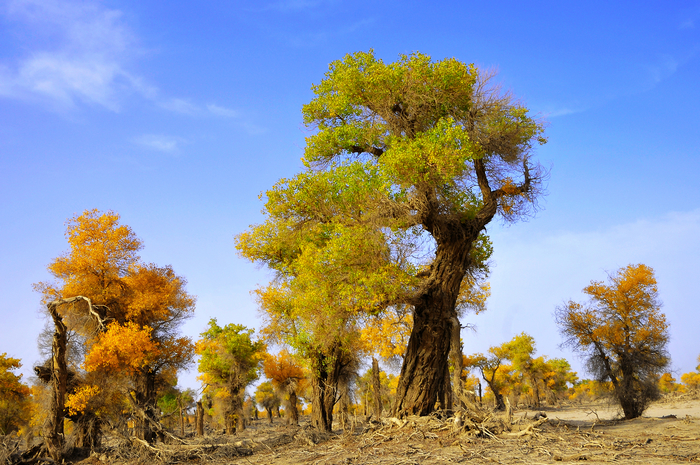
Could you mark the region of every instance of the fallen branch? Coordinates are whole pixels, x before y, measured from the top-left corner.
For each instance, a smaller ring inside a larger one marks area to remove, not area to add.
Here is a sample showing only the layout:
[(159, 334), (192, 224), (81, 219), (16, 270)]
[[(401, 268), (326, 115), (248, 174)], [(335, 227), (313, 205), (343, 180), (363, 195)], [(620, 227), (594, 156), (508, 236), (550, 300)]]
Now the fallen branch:
[(527, 435), (534, 434), (534, 428), (538, 427), (544, 423), (548, 422), (548, 418), (544, 417), (531, 424), (526, 428), (518, 432), (507, 433), (503, 433), (499, 436), (502, 438), (518, 438)]

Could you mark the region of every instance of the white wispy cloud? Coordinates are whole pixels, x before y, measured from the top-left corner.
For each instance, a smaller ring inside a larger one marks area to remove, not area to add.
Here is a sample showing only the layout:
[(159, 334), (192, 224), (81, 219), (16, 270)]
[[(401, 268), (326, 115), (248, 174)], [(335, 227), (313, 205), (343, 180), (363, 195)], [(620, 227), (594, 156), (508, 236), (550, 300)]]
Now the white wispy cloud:
[[(203, 104), (192, 99), (162, 95), (157, 86), (146, 82), (135, 69), (137, 60), (143, 56), (138, 38), (126, 22), (121, 11), (107, 7), (97, 0), (10, 0), (3, 6), (0, 2), (0, 12), (19, 29), (24, 29), (21, 42), (16, 48), (25, 51), (12, 61), (0, 61), (0, 97), (20, 99), (41, 104), (58, 111), (71, 110), (85, 105), (101, 107), (115, 112), (120, 110), (129, 96), (136, 96), (170, 112), (196, 117), (237, 118), (236, 124), (252, 135), (264, 131), (245, 119), (240, 111), (215, 103)], [(140, 144), (165, 152), (177, 150), (177, 140), (152, 137), (140, 140)]]
[(171, 154), (177, 153), (179, 150), (181, 145), (187, 142), (186, 140), (180, 137), (160, 134), (146, 134), (134, 139), (133, 142), (140, 146), (148, 149)]
[(546, 118), (553, 118), (575, 114), (586, 110), (584, 108), (568, 107), (556, 107), (554, 108), (548, 108), (541, 114)]
[(224, 117), (231, 118), (235, 118), (240, 116), (239, 112), (235, 110), (224, 107), (214, 104), (208, 104), (206, 107), (209, 112), (214, 115)]
[(165, 109), (177, 113), (188, 115), (200, 115), (202, 112), (202, 108), (189, 100), (190, 99), (174, 98), (170, 98), (159, 102), (160, 106)]
[(73, 107), (80, 103), (97, 105), (116, 111), (120, 108), (122, 93), (127, 92), (137, 92), (150, 97), (156, 91), (128, 69), (129, 63), (138, 52), (136, 37), (124, 22), (120, 11), (107, 8), (97, 2), (80, 2), (53, 0), (13, 0), (8, 3), (4, 13), (13, 22), (26, 28), (32, 33), (33, 43), (22, 45), (31, 50), (12, 63), (3, 63), (0, 75), (0, 93), (6, 97), (47, 100), (60, 107)]
[(657, 61), (647, 66), (648, 75), (651, 81), (651, 86), (654, 86), (673, 75), (677, 70), (679, 66), (679, 61), (669, 55), (658, 57)]

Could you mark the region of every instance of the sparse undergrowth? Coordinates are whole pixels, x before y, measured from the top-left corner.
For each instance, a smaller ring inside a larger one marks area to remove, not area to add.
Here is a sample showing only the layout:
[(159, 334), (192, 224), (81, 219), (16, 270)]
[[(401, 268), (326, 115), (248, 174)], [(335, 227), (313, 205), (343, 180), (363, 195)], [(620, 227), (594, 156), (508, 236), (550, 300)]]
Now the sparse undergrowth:
[[(309, 426), (307, 417), (302, 418), (302, 426), (294, 427), (283, 425), (279, 419), (272, 425), (266, 420), (253, 421), (247, 429), (233, 437), (212, 431), (201, 439), (188, 434), (184, 440), (150, 445), (116, 435), (110, 436), (101, 449), (91, 455), (76, 448), (66, 462), (80, 465), (173, 464), (181, 463), (202, 464), (361, 464), (365, 465), (388, 464), (498, 463), (502, 464), (523, 463), (533, 464), (574, 461), (655, 464), (700, 462), (700, 405), (700, 401), (684, 399), (677, 404), (659, 403), (653, 409), (654, 416), (627, 421), (610, 419), (615, 413), (603, 404), (594, 404), (581, 408), (546, 409), (547, 418), (533, 411), (516, 411), (509, 420), (508, 413), (495, 413), (481, 408), (463, 417), (437, 414), (425, 417), (391, 418), (367, 422), (353, 417), (347, 432), (321, 433)], [(4, 437), (0, 445), (0, 465), (53, 463), (47, 459), (33, 459), (29, 454), (20, 454), (23, 444), (17, 438)]]

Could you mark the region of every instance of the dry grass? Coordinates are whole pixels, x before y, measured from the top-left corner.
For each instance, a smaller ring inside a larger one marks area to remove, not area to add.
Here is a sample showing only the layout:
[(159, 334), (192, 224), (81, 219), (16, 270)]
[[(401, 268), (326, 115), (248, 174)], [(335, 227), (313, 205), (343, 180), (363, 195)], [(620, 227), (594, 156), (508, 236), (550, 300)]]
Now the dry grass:
[[(534, 419), (534, 412), (516, 411), (510, 419), (504, 414), (484, 411), (456, 423), (454, 417), (413, 417), (405, 420), (385, 419), (381, 422), (354, 422), (353, 431), (337, 431), (332, 434), (319, 433), (303, 422), (301, 427), (287, 427), (278, 420), (271, 426), (267, 420), (254, 421), (249, 428), (237, 435), (210, 434), (202, 438), (188, 437), (184, 444), (158, 444), (151, 446), (118, 438), (107, 441), (102, 451), (82, 460), (73, 460), (81, 465), (190, 463), (207, 464), (347, 464), (380, 465), (473, 463), (478, 464), (547, 464), (562, 462), (663, 464), (700, 462), (700, 400), (682, 398), (675, 402), (662, 402), (651, 407), (655, 415), (628, 421), (609, 418), (615, 413), (603, 404), (546, 410), (547, 418)], [(3, 450), (16, 449), (15, 443), (7, 440), (0, 448), (0, 465), (7, 463)]]

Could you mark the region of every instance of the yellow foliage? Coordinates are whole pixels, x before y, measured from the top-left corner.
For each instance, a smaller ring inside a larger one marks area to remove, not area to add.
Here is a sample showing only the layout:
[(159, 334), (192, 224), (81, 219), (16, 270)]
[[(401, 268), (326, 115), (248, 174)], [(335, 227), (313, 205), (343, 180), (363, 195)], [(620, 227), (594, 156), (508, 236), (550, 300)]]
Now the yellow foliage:
[(92, 398), (100, 393), (100, 387), (93, 385), (80, 386), (74, 393), (68, 395), (65, 404), (68, 409), (70, 415), (75, 415), (84, 412)]
[(384, 358), (390, 358), (394, 356), (398, 356), (403, 357), (408, 343), (413, 325), (413, 319), (409, 309), (402, 307), (391, 307), (376, 317), (371, 317), (367, 318), (364, 326), (361, 330), (361, 340), (369, 352), (373, 352)]
[(690, 372), (682, 375), (681, 380), (684, 384), (689, 390), (696, 390), (700, 389), (700, 373), (696, 372)]

